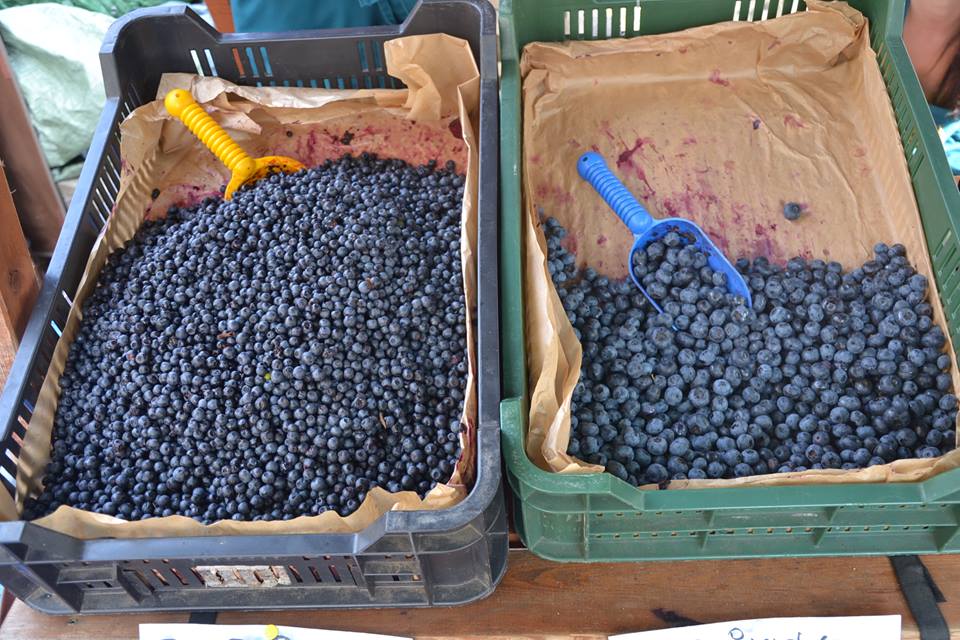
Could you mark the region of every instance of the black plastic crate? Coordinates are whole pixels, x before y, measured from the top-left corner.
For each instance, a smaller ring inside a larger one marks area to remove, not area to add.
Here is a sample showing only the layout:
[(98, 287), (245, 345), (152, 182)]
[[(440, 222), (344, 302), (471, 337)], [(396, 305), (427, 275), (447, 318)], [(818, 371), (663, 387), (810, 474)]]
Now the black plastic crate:
[(478, 228), (478, 379), (479, 411), (476, 482), (466, 499), (449, 510), (388, 512), (360, 533), (81, 540), (22, 521), (0, 523), (0, 584), (33, 607), (49, 613), (92, 613), (124, 611), (256, 609), (454, 605), (484, 597), (492, 591), (505, 570), (508, 542), (502, 493), (498, 413), (500, 393), (497, 248), (498, 146), (496, 15), (486, 0), (421, 0), (404, 25), (350, 30), (303, 31), (280, 34), (219, 34), (187, 8), (137, 10), (113, 24), (100, 53), (108, 98), (37, 302), (0, 400), (0, 489), (14, 495), (19, 449), (61, 328), (65, 324), (89, 251), (113, 206), (119, 184), (119, 123), (134, 109), (154, 97), (162, 72), (185, 72), (218, 75), (238, 84), (342, 88), (399, 87), (400, 83), (385, 74), (382, 42), (404, 35), (444, 33), (469, 41), (481, 71)]

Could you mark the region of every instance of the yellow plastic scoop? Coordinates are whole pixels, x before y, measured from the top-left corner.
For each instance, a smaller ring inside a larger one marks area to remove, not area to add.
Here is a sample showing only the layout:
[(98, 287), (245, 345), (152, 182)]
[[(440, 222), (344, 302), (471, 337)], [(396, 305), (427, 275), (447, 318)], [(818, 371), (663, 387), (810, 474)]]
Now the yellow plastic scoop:
[(187, 90), (177, 89), (169, 92), (163, 101), (167, 110), (172, 116), (179, 118), (198, 139), (231, 171), (232, 175), (225, 191), (224, 197), (229, 200), (237, 189), (256, 182), (265, 177), (279, 172), (292, 173), (305, 169), (303, 164), (291, 158), (282, 156), (268, 156), (257, 158), (250, 157), (203, 108), (199, 106)]

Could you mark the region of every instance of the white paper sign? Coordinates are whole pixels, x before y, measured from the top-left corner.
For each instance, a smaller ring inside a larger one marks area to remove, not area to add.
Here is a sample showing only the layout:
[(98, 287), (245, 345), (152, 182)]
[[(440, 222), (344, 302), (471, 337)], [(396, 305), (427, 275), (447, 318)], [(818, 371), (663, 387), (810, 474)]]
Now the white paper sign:
[(251, 625), (165, 624), (145, 624), (139, 624), (139, 640), (401, 640), (406, 637), (361, 633), (355, 632), (311, 629), (271, 625)]
[(735, 621), (610, 636), (610, 640), (865, 640), (901, 640), (901, 618), (898, 614), (885, 616), (772, 618)]

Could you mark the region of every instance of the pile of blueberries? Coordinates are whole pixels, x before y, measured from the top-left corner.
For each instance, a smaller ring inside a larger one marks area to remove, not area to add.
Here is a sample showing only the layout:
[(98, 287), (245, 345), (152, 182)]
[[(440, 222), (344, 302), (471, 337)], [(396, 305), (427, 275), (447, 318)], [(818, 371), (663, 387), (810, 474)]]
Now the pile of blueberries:
[(665, 313), (658, 314), (630, 279), (612, 280), (589, 268), (578, 270), (575, 257), (561, 244), (566, 232), (555, 219), (545, 220), (549, 272), (584, 351), (580, 377), (574, 392), (568, 453), (635, 485), (681, 479), (729, 478), (813, 469), (857, 469), (905, 458), (934, 458), (955, 448), (957, 400), (953, 392), (944, 332), (933, 322), (927, 280), (910, 266), (903, 245), (876, 245), (873, 259), (846, 273), (840, 263), (792, 258), (782, 268), (762, 257), (735, 263), (751, 289), (752, 309), (742, 297), (727, 292), (725, 276), (708, 267), (706, 255), (674, 231), (635, 254), (630, 268)]
[(460, 258), (460, 230), (464, 180), (452, 164), (414, 166), (366, 155), (339, 159), (294, 175), (275, 175), (225, 201), (217, 197), (188, 209), (171, 209), (164, 220), (145, 224), (133, 240), (110, 257), (83, 309), (83, 318), (60, 381), (61, 391), (42, 495), (26, 503), (27, 517), (39, 517), (65, 505), (131, 520), (179, 514), (207, 523), (219, 520), (281, 520), (333, 510), (344, 516), (356, 510), (372, 487), (423, 494), (450, 478), (460, 454), (461, 416), (468, 372), (465, 305)]

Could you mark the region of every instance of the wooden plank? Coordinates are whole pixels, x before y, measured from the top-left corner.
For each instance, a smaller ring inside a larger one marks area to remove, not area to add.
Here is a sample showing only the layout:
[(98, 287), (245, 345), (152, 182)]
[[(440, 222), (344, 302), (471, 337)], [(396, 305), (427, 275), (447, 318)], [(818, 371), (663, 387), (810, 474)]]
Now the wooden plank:
[(0, 160), (6, 164), (9, 182), (13, 190), (13, 196), (23, 229), (33, 251), (46, 254), (52, 252), (59, 236), (65, 213), (64, 203), (56, 187), (30, 122), (29, 116), (8, 60), (2, 41), (0, 41), (0, 115)]
[[(9, 320), (5, 305), (1, 297), (0, 300), (0, 381), (5, 381), (12, 365), (13, 360), (15, 356), (18, 344), (18, 338)], [(0, 382), (0, 388), (2, 388), (2, 382)]]
[(9, 320), (16, 336), (22, 335), (37, 297), (39, 286), (37, 274), (27, 246), (4, 170), (4, 165), (0, 161), (0, 297), (4, 301)]
[(204, 0), (214, 22), (215, 27), (222, 33), (235, 32), (235, 27), (231, 10), (230, 0)]
[[(415, 636), (419, 638), (605, 638), (608, 634), (664, 628), (685, 620), (705, 623), (748, 618), (785, 616), (902, 615), (905, 640), (920, 638), (886, 557), (781, 559), (605, 564), (563, 564), (544, 561), (523, 550), (511, 552), (508, 573), (493, 595), (482, 601), (457, 608), (336, 611), (226, 612), (218, 616), (219, 624), (273, 624)], [(5, 638), (55, 637), (64, 640), (107, 640), (135, 638), (141, 622), (186, 622), (186, 613), (109, 616), (47, 617), (17, 601), (0, 630)], [(960, 556), (928, 556), (923, 559), (947, 600), (940, 606), (954, 633), (960, 638)]]
[(39, 284), (36, 271), (27, 247), (1, 161), (0, 164), (0, 380), (5, 379), (13, 360), (19, 337), (23, 332), (38, 294)]

